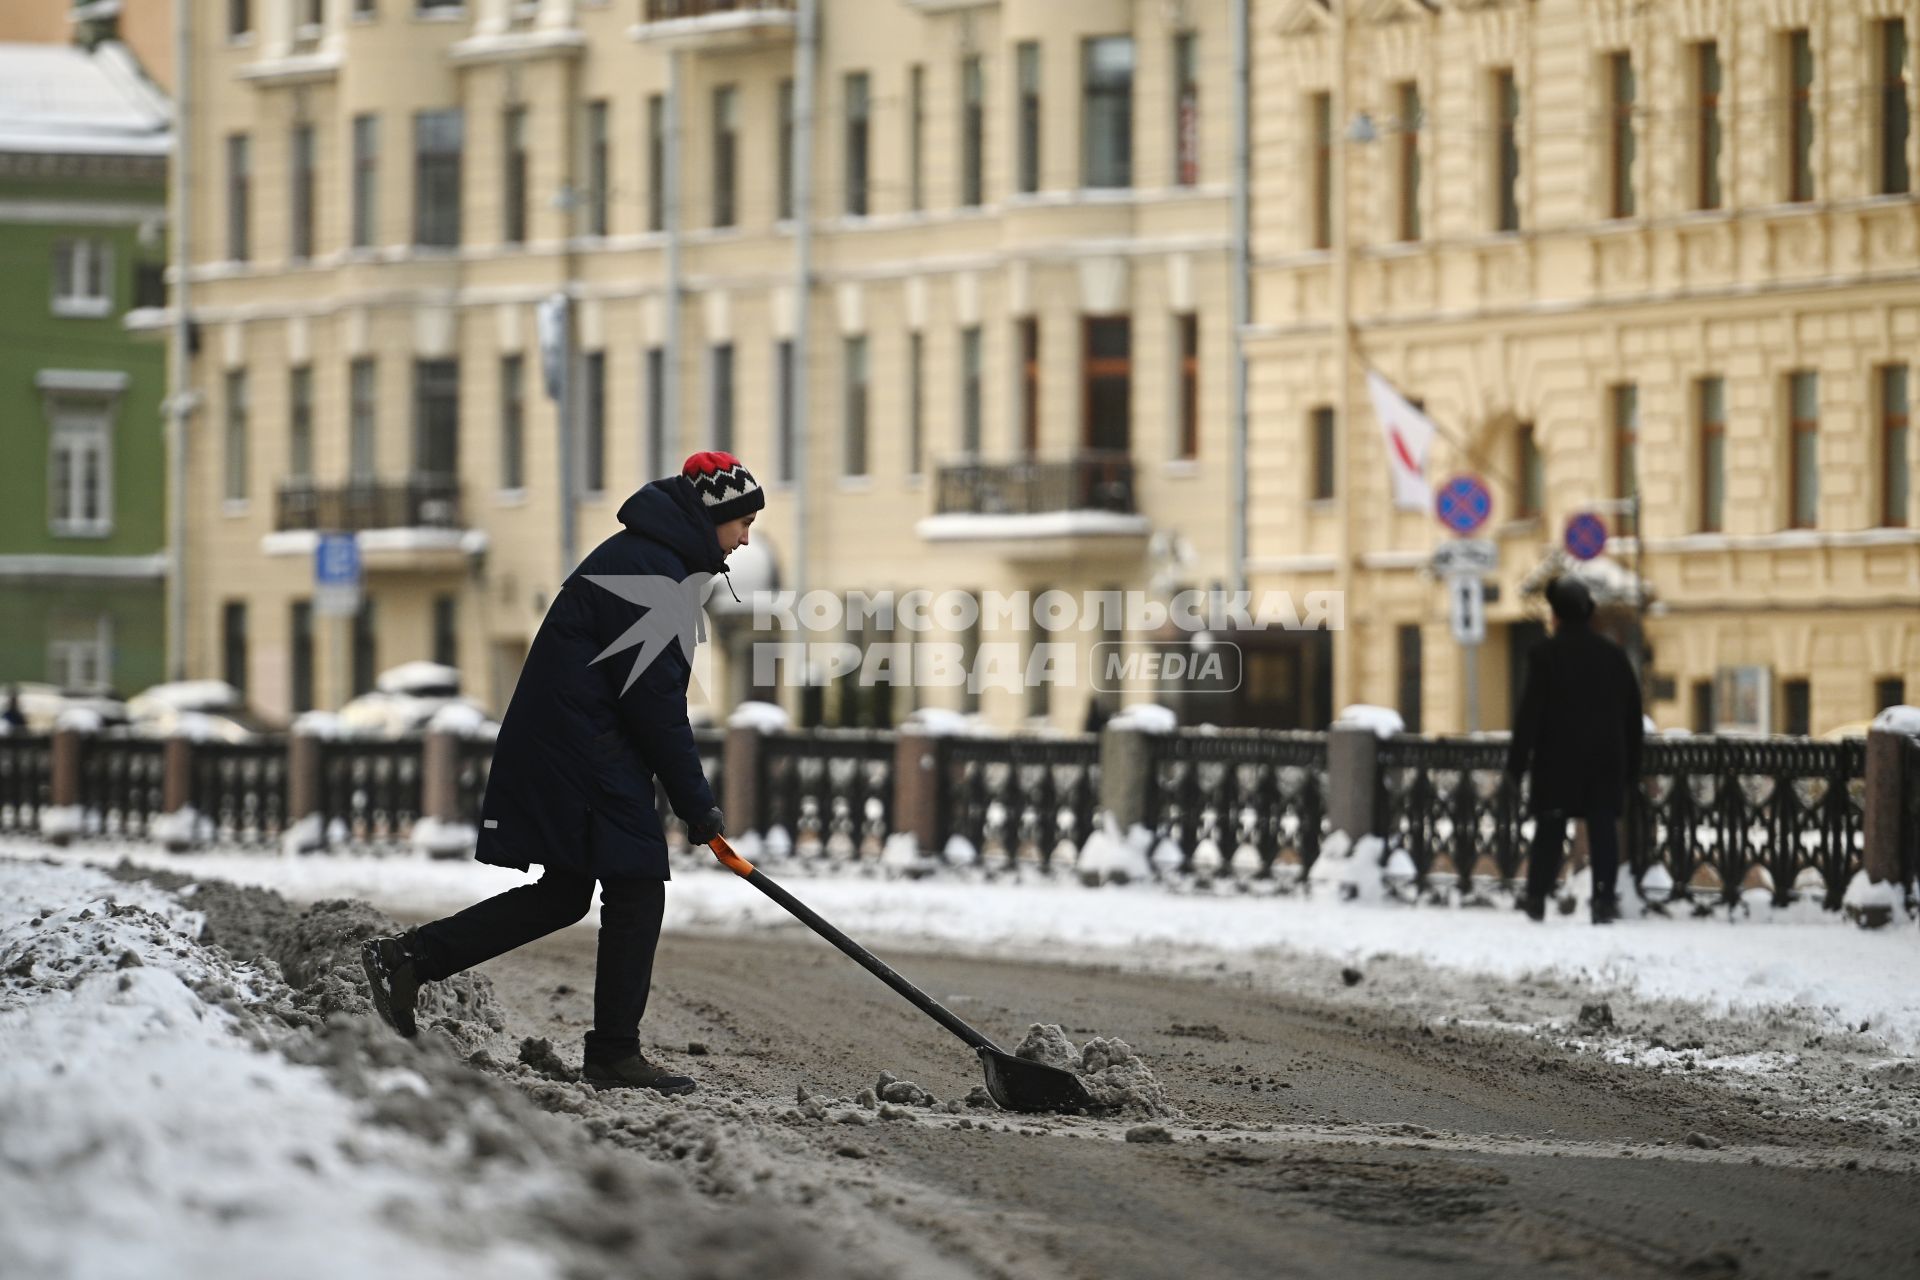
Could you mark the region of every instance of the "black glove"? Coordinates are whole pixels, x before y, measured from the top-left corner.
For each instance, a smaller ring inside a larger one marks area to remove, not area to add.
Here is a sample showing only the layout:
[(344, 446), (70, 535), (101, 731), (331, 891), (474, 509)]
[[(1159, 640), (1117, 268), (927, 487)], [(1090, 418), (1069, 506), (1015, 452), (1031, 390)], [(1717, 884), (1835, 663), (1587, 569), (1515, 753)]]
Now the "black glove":
[(688, 836), (690, 843), (703, 846), (708, 844), (714, 839), (726, 833), (724, 816), (722, 810), (716, 806), (708, 811), (704, 816), (689, 823)]

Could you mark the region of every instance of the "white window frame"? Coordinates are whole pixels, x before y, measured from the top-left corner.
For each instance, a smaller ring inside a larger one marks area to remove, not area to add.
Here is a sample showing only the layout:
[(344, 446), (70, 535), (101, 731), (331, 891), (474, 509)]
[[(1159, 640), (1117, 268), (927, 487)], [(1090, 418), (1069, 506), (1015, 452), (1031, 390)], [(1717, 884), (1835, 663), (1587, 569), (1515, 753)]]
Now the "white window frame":
[[(47, 369), (37, 372), (35, 382), (41, 396), (49, 443), (47, 474), (47, 517), (50, 533), (57, 537), (106, 537), (113, 532), (114, 489), (113, 478), (113, 444), (119, 400), (128, 386), (128, 374), (112, 371)], [(94, 457), (98, 491), (95, 515), (89, 519), (78, 514), (84, 507), (84, 458)], [(67, 463), (64, 477), (59, 473), (62, 459)], [(65, 483), (64, 516), (61, 489)]]
[(91, 237), (56, 240), (53, 252), (51, 311), (56, 317), (77, 318), (100, 318), (110, 314), (113, 306), (113, 255), (111, 242)]
[[(67, 689), (102, 689), (112, 687), (113, 628), (111, 614), (100, 614), (94, 619), (94, 635), (84, 639), (71, 635), (61, 635), (57, 618), (51, 622), (47, 650), (47, 671), (50, 682)], [(93, 672), (93, 679), (84, 678), (89, 664)]]

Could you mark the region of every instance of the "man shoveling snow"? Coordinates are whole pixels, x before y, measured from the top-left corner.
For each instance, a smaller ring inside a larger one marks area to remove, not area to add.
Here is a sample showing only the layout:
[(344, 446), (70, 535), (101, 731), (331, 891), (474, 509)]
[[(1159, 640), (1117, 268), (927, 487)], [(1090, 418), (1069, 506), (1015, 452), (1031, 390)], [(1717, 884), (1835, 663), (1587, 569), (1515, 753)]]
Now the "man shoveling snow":
[[(593, 1029), (585, 1037), (583, 1079), (598, 1087), (642, 1087), (672, 1094), (692, 1092), (696, 1082), (650, 1063), (639, 1049), (638, 1028), (646, 1008), (669, 874), (666, 842), (653, 797), (656, 777), (697, 845), (724, 834), (724, 819), (702, 770), (688, 718), (686, 698), (702, 588), (733, 550), (745, 545), (765, 492), (744, 465), (728, 453), (702, 452), (688, 458), (680, 474), (647, 484), (618, 511), (623, 530), (603, 541), (569, 576), (544, 617), (501, 725), (484, 800), (476, 857), (484, 863), (521, 870), (541, 864), (543, 877), (399, 936), (373, 939), (363, 949), (363, 962), (379, 1013), (404, 1037), (416, 1034), (415, 1005), (421, 983), (441, 980), (579, 921), (589, 910), (596, 879), (602, 886)], [(628, 649), (638, 650), (631, 663), (612, 660)]]

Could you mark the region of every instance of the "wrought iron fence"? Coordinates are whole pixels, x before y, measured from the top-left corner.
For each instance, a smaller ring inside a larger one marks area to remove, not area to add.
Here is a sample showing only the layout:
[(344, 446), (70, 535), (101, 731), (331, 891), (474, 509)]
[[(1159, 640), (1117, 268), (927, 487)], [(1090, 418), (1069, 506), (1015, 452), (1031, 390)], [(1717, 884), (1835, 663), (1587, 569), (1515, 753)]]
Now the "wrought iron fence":
[[(695, 747), (700, 759), (702, 769), (717, 800), (724, 804), (725, 788), (725, 730), (717, 728), (694, 729)], [(668, 845), (676, 846), (686, 843), (686, 826), (673, 811), (665, 788), (655, 779), (656, 807)], [(730, 822), (737, 830), (743, 830), (753, 822), (752, 815), (729, 815)]]
[(797, 855), (839, 858), (878, 856), (892, 828), (895, 740), (892, 732), (865, 730), (811, 730), (763, 734), (759, 756), (758, 825), (764, 834), (777, 826), (785, 830)]
[(144, 839), (152, 819), (165, 810), (165, 740), (87, 735), (80, 741), (79, 776), (81, 807), (86, 816), (90, 833)]
[(966, 842), (989, 869), (1021, 864), (1052, 870), (1057, 853), (1070, 862), (1090, 833), (1099, 803), (1099, 742), (1092, 736), (1054, 739), (957, 737), (944, 740), (938, 831), (943, 851), (956, 835)]
[(1475, 896), (1491, 877), (1510, 887), (1523, 875), (1525, 851), (1521, 797), (1504, 770), (1508, 743), (1500, 740), (1432, 739), (1400, 736), (1382, 742), (1377, 756), (1376, 809), (1385, 824), (1388, 846), (1404, 849), (1413, 862), (1419, 885), (1436, 886), (1436, 877), (1454, 877), (1462, 894)]
[(195, 742), (191, 757), (189, 785), (190, 803), (213, 840), (226, 843), (269, 843), (278, 839), (286, 828), (288, 804), (287, 746), (282, 740), (264, 740), (241, 743)]
[(1039, 514), (1083, 509), (1130, 515), (1136, 512), (1133, 462), (1124, 454), (1086, 454), (1066, 460), (955, 463), (939, 467), (936, 480), (936, 512), (942, 514)]
[(455, 477), (423, 473), (402, 481), (356, 481), (335, 485), (318, 485), (306, 480), (285, 481), (276, 494), (276, 529), (284, 531), (316, 529), (365, 530), (388, 528), (427, 528), (456, 529), (460, 527), (460, 487)]
[[(325, 841), (375, 845), (404, 842), (422, 809), (423, 745), (419, 739), (323, 741), (319, 745), (319, 803)], [(344, 841), (336, 840), (344, 832)]]
[(457, 740), (455, 756), (455, 805), (458, 821), (476, 829), (480, 827), (483, 798), (490, 773), (495, 744), (493, 739), (463, 737)]
[(51, 804), (52, 753), (50, 736), (16, 733), (0, 738), (0, 831), (29, 832), (37, 830), (41, 811)]
[(1156, 735), (1150, 742), (1150, 787), (1145, 813), (1158, 849), (1171, 847), (1180, 851), (1180, 865), (1160, 869), (1209, 876), (1227, 872), (1241, 878), (1270, 877), (1284, 881), (1304, 876), (1318, 856), (1327, 831), (1328, 749), (1325, 734), (1249, 730), (1204, 734)]
[(1717, 896), (1730, 903), (1753, 881), (1766, 884), (1778, 906), (1803, 893), (1820, 892), (1825, 908), (1837, 909), (1864, 850), (1865, 741), (1857, 739), (1829, 742), (1794, 739), (1689, 738), (1648, 741), (1643, 754), (1642, 785), (1630, 795), (1625, 851), (1637, 881), (1654, 863), (1664, 864), (1678, 897)]

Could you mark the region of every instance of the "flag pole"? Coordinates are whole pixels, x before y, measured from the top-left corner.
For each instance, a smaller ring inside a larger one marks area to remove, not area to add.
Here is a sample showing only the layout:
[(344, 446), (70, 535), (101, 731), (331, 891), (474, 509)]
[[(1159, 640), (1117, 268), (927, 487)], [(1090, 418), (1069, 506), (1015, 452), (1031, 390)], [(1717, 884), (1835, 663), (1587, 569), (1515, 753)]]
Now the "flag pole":
[(1340, 515), (1337, 585), (1342, 611), (1341, 627), (1333, 633), (1332, 716), (1355, 701), (1354, 578), (1354, 515), (1356, 506), (1354, 451), (1359, 435), (1352, 416), (1351, 248), (1348, 224), (1347, 178), (1348, 134), (1348, 33), (1346, 0), (1334, 3), (1335, 49), (1331, 112), (1331, 216), (1334, 245), (1335, 322), (1333, 336), (1338, 383), (1337, 406)]

